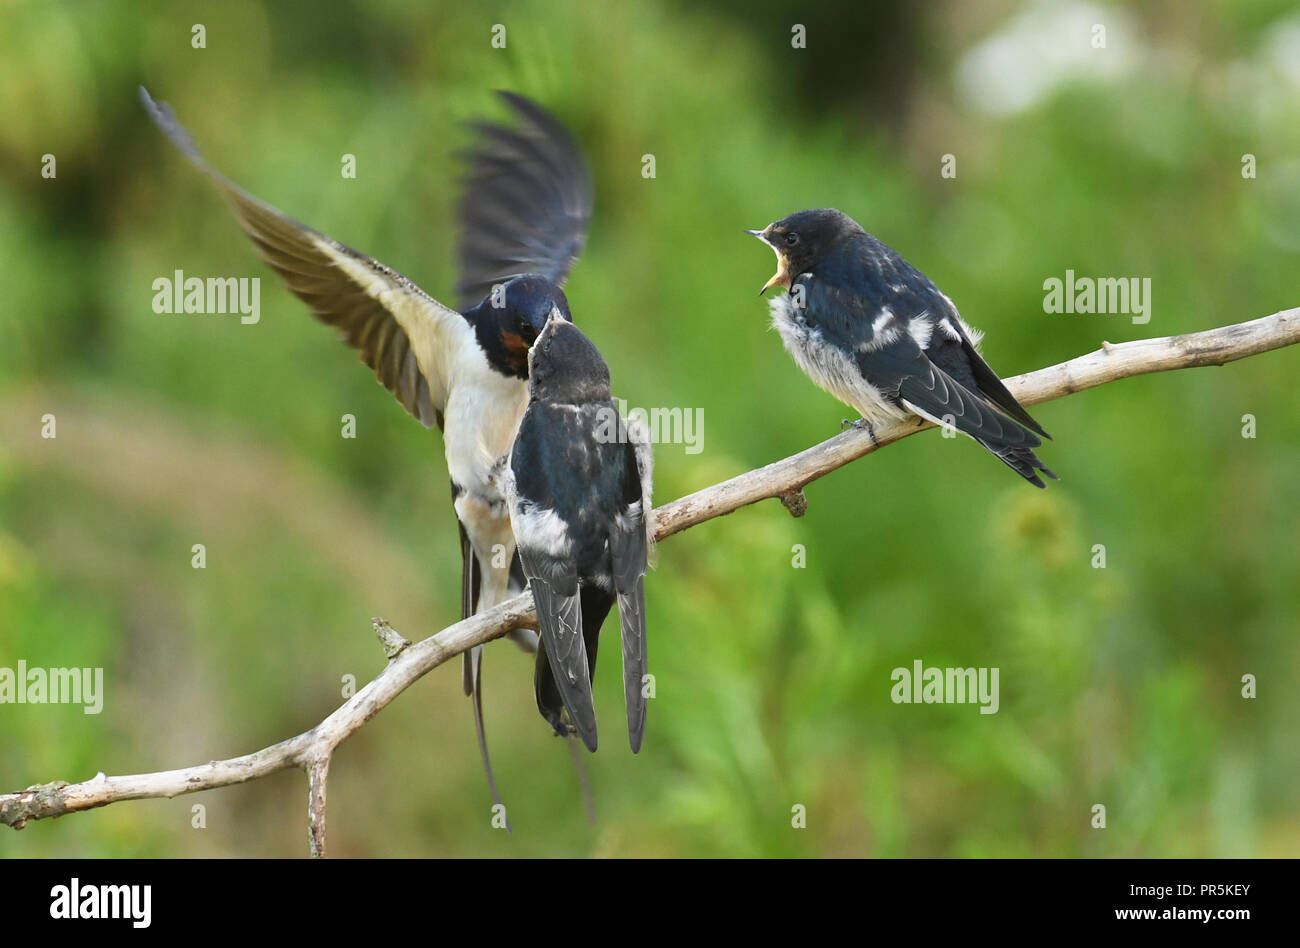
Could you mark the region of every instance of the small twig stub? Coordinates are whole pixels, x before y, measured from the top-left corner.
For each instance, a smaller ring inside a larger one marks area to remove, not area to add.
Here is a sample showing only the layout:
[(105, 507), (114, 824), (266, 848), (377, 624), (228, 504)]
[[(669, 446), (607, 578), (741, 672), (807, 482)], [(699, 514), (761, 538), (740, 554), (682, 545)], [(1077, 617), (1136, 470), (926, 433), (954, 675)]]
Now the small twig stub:
[(384, 649), (386, 657), (391, 660), (410, 646), (411, 642), (395, 630), (387, 620), (381, 617), (376, 617), (371, 620), (374, 631)]

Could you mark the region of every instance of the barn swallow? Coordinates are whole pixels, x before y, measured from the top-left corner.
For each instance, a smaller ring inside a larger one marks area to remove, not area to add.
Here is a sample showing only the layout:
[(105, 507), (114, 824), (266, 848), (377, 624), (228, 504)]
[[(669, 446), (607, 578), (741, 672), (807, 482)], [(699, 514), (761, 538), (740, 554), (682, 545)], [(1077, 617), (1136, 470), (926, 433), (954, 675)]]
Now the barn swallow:
[(589, 751), (597, 750), (597, 733), (592, 690), (599, 630), (615, 600), (619, 608), (627, 722), (631, 750), (640, 751), (647, 713), (642, 689), (647, 662), (644, 581), (651, 541), (648, 531), (652, 484), (651, 449), (643, 431), (625, 426), (611, 397), (609, 368), (594, 345), (571, 321), (550, 321), (532, 346), (528, 406), (509, 457), (505, 486), (521, 562), (534, 597), (541, 636), (535, 667), (535, 692), (538, 709), (557, 734), (568, 733), (563, 712)]
[(831, 208), (797, 212), (750, 233), (774, 249), (778, 270), (759, 293), (777, 285), (788, 291), (770, 300), (773, 323), (796, 363), (816, 384), (862, 414), (860, 423), (876, 441), (872, 424), (906, 417), (908, 412), (971, 437), (1018, 474), (1039, 488), (1046, 486), (1036, 472), (1055, 478), (1033, 451), (1047, 434), (1018, 402), (976, 350), (982, 335), (965, 323), (952, 302), (926, 276), (844, 214)]
[[(528, 350), (548, 321), (572, 319), (562, 286), (584, 244), (593, 203), (590, 174), (575, 142), (562, 125), (537, 105), (515, 94), (499, 93), (519, 120), (517, 129), (479, 122), (479, 146), (472, 152), (460, 207), (458, 310), (444, 306), (404, 276), (384, 264), (290, 218), (245, 191), (208, 165), (167, 105), (154, 102), (142, 87), (139, 94), (150, 117), (178, 149), (217, 186), (261, 256), (319, 320), (336, 328), (407, 411), (427, 428), (436, 424), (442, 432), (462, 550), (462, 618), (495, 605), (524, 587), (506, 504), (491, 475), (495, 460), (508, 454), (527, 404)], [(472, 700), (480, 750), (494, 802), (500, 803), (487, 750), (481, 699), (481, 645), (464, 656), (463, 683)], [(536, 635), (523, 631), (511, 637), (531, 652), (535, 647)]]

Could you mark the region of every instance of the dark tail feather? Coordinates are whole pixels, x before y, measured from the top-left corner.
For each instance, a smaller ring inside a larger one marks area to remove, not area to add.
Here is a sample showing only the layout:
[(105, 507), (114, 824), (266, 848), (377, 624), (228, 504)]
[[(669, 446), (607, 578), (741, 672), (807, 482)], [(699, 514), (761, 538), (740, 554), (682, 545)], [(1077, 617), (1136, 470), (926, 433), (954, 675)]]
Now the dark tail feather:
[[(471, 697), (478, 743), (483, 764), (494, 806), (501, 806), (502, 802), (495, 781), (487, 745), (482, 708), (482, 670), (483, 646), (477, 646), (462, 654), (462, 683), (465, 694)], [(462, 557), (462, 582), (461, 619), (468, 618), (474, 614), (482, 579), (477, 568), (477, 560), (464, 527), (458, 520)], [(508, 832), (512, 832), (507, 811), (505, 826)], [(453, 504), (458, 492), (453, 482), (452, 489)]]
[(494, 804), (494, 806), (502, 806), (502, 811), (505, 815), (505, 827), (508, 833), (513, 833), (507, 812), (502, 804), (496, 785), (488, 751), (482, 711), (482, 674), (481, 670), (482, 654), (482, 646), (472, 649), (473, 698), (475, 722), (480, 752)]
[[(583, 646), (587, 663), (587, 684), (584, 690), (590, 696), (590, 681), (594, 679), (594, 672), (600, 628), (613, 602), (613, 595), (592, 585), (582, 585), (577, 591), (576, 596), (582, 620)], [(569, 736), (571, 726), (564, 720), (565, 704), (549, 658), (544, 637), (539, 638), (534, 680), (536, 702), (540, 713), (551, 726), (556, 735)], [(589, 707), (586, 713), (592, 718), (586, 729), (573, 722), (590, 750), (595, 739), (594, 707)], [(547, 587), (534, 585), (534, 595), (539, 613), (549, 608), (552, 600), (541, 591)]]
[(1030, 447), (997, 445), (980, 440), (981, 445), (1015, 472), (1038, 488), (1045, 488), (1045, 484), (1035, 471), (1040, 471), (1047, 477), (1054, 480), (1058, 479), (1054, 473), (1046, 467)]
[(583, 618), (583, 634), (588, 662), (589, 679), (594, 682), (595, 667), (597, 658), (600, 632), (614, 601), (614, 595), (592, 584), (583, 584), (581, 591), (581, 598)]
[(554, 733), (559, 736), (568, 736), (569, 730), (563, 719), (564, 704), (554, 677), (544, 641), (539, 638), (535, 666), (534, 684), (536, 701), (539, 712), (552, 727)]
[(1002, 381), (983, 359), (967, 338), (964, 343), (964, 348), (971, 366), (972, 375), (980, 392), (993, 403), (1013, 418), (1041, 436), (1050, 440), (1051, 436), (1045, 431), (1010, 392)]
[[(466, 619), (474, 614), (479, 592), (481, 581), (477, 568), (477, 560), (463, 524), (457, 519), (461, 544), (462, 562), (461, 618)], [(462, 682), (464, 693), (469, 696), (474, 694), (474, 675), (472, 667), (471, 651), (462, 654)], [(459, 491), (453, 481), (452, 488), (453, 506)]]

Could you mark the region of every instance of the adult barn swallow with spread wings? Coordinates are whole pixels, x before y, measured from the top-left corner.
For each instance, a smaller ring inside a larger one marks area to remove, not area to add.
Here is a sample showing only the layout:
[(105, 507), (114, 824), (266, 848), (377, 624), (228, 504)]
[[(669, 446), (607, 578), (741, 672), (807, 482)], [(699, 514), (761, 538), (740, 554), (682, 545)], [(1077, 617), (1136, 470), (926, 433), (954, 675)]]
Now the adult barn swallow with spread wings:
[[(462, 618), (495, 605), (523, 587), (507, 505), (490, 474), (495, 462), (509, 453), (527, 404), (528, 350), (549, 320), (572, 318), (562, 286), (584, 244), (593, 204), (591, 176), (576, 143), (560, 123), (537, 105), (515, 94), (500, 93), (519, 121), (514, 128), (480, 122), (460, 208), (458, 311), (443, 305), (394, 269), (290, 218), (245, 191), (208, 165), (166, 104), (155, 103), (142, 87), (141, 100), (156, 125), (220, 191), (261, 256), (319, 320), (336, 328), (407, 411), (427, 427), (441, 428), (462, 545)], [(500, 803), (487, 750), (482, 712), (481, 645), (464, 656), (464, 685), (472, 699), (480, 749), (494, 801)], [(532, 650), (536, 637), (526, 632), (515, 641)]]

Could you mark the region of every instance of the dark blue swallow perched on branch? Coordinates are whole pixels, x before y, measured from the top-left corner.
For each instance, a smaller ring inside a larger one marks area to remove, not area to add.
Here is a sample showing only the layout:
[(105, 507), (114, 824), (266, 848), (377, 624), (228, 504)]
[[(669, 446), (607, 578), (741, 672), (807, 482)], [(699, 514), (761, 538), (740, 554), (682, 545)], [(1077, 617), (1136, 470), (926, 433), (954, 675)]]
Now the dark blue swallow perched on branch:
[[(426, 426), (442, 430), (462, 548), (462, 618), (495, 605), (523, 587), (508, 510), (491, 474), (496, 460), (508, 454), (527, 404), (528, 350), (548, 321), (572, 318), (562, 286), (585, 241), (593, 203), (590, 174), (575, 142), (562, 125), (537, 105), (509, 92), (500, 95), (520, 120), (516, 129), (479, 122), (479, 145), (469, 155), (469, 170), (460, 206), (459, 311), (445, 307), (395, 270), (290, 218), (246, 192), (209, 166), (166, 104), (157, 104), (142, 87), (140, 97), (154, 123), (224, 195), (243, 229), (289, 290), (306, 302), (318, 319), (336, 328), (408, 412)], [(464, 656), (464, 688), (472, 697), (480, 749), (494, 801), (500, 803), (488, 756), (481, 706), (481, 645)], [(536, 635), (526, 631), (511, 636), (530, 652), (536, 647)]]
[(937, 424), (949, 426), (969, 436), (1036, 487), (1046, 486), (1036, 471), (1056, 479), (1032, 450), (1048, 435), (1013, 396), (976, 350), (981, 335), (963, 321), (953, 303), (923, 274), (841, 212), (831, 209), (799, 211), (758, 231), (746, 231), (774, 249), (779, 268), (762, 290), (778, 285), (790, 291), (770, 300), (774, 325), (797, 364), (822, 388), (862, 414), (860, 423), (875, 438), (871, 423), (904, 418), (909, 411)]
[(600, 628), (615, 600), (619, 607), (627, 721), (631, 749), (636, 754), (642, 745), (646, 714), (643, 686), (647, 662), (644, 582), (651, 542), (648, 532), (652, 485), (651, 449), (643, 431), (625, 426), (611, 397), (609, 369), (593, 343), (572, 323), (557, 319), (550, 321), (532, 347), (529, 386), (530, 400), (503, 475), (521, 561), (534, 597), (541, 636), (535, 673), (537, 707), (559, 735), (569, 732), (562, 711), (591, 752), (598, 747), (592, 687)]

